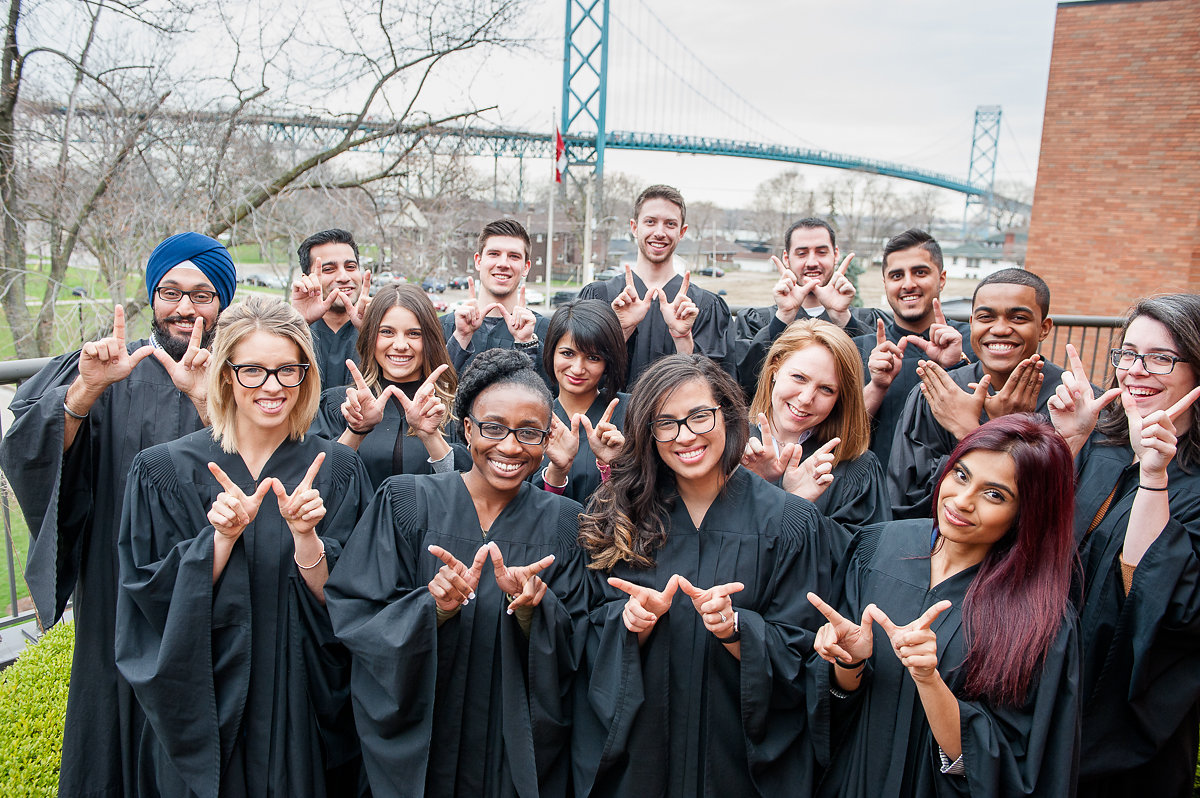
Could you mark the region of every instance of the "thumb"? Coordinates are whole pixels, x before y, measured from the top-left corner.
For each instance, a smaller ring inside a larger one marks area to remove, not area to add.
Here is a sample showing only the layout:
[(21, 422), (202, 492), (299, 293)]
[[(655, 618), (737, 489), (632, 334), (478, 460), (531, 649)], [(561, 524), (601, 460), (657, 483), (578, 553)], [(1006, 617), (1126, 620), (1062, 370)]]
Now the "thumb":
[(280, 500), (286, 500), (288, 496), (282, 484), (278, 479), (271, 477), (260, 483), (252, 497), (255, 504), (260, 504), (265, 497), (268, 491), (273, 491)]
[(595, 431), (590, 421), (586, 415), (580, 414), (575, 414), (578, 421), (583, 427), (588, 438), (594, 437)]
[(976, 382), (974, 393), (974, 397), (982, 402), (988, 395), (988, 391), (991, 381), (990, 375), (984, 374), (977, 384)]
[[(672, 577), (676, 586), (684, 591), (689, 596), (694, 598), (702, 592), (694, 586), (684, 577), (680, 575), (676, 575)], [(670, 581), (667, 587), (664, 591), (664, 597), (668, 590), (672, 590)]]
[(676, 574), (669, 579), (667, 585), (662, 592), (663, 599), (669, 599), (673, 597), (676, 591), (681, 585), (681, 583), (687, 583), (688, 588), (692, 586), (683, 577)]
[(581, 421), (585, 417), (580, 413), (575, 413), (571, 418), (570, 430), (573, 437), (577, 438)]

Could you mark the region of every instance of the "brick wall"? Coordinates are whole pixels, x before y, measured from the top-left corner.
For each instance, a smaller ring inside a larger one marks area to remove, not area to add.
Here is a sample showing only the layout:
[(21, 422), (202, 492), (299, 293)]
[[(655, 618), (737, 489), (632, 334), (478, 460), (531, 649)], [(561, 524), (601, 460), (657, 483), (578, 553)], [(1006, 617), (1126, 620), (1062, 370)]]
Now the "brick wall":
[(1068, 314), (1121, 315), (1137, 298), (1158, 292), (1200, 292), (1200, 3), (1195, 0), (1145, 0), (1125, 2), (1063, 2), (1058, 6), (1026, 267), (1046, 279), (1052, 290), (1052, 312)]

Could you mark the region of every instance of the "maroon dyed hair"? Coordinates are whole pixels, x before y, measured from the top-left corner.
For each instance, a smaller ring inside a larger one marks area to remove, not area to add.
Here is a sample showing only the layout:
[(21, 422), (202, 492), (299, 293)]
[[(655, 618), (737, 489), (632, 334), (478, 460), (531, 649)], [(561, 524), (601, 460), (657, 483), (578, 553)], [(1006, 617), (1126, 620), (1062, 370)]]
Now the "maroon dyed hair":
[(962, 610), (968, 643), (965, 690), (969, 698), (984, 698), (998, 704), (1022, 705), (1035, 672), (1055, 638), (1067, 610), (1071, 571), (1075, 556), (1073, 528), (1074, 494), (1074, 467), (1070, 451), (1061, 436), (1037, 414), (1012, 414), (989, 421), (965, 437), (953, 452), (939, 479), (935, 496), (940, 496), (941, 485), (963, 456), (974, 450), (1006, 452), (1014, 459), (1019, 505), (1015, 521), (1006, 535), (992, 545), (964, 599)]

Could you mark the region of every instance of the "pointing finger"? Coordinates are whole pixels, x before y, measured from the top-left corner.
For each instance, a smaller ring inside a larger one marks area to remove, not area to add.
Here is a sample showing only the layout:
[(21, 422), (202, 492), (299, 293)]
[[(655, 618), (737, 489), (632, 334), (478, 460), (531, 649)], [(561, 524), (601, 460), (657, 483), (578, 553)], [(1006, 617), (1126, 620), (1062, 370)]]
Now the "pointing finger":
[(208, 467), (211, 472), (225, 491), (240, 498), (244, 498), (244, 494), (224, 471), (215, 462), (209, 462)]
[(478, 300), (478, 295), (476, 289), (476, 284), (472, 277), (467, 277), (468, 287), (468, 291), (470, 298)]
[(940, 300), (936, 298), (933, 300), (934, 316), (934, 320), (935, 324), (944, 325), (946, 324), (946, 320), (940, 304)]
[(728, 596), (734, 593), (743, 591), (745, 588), (744, 584), (740, 582), (733, 582), (717, 586), (713, 588), (713, 595)]
[(882, 319), (877, 319), (877, 325), (876, 334), (877, 346), (881, 346), (887, 342), (884, 323)]
[(610, 423), (614, 412), (619, 403), (619, 398), (614, 398), (607, 407), (601, 418), (600, 423), (603, 424)]
[(836, 627), (846, 623), (846, 620), (830, 605), (813, 592), (806, 593), (809, 602), (831, 623)]
[(310, 489), (314, 480), (322, 465), (325, 458), (325, 453), (320, 451), (308, 469), (303, 479), (297, 488), (297, 491)]
[(685, 271), (680, 288), (672, 302), (678, 302), (682, 298), (686, 298), (690, 284), (690, 271)]
[(834, 437), (827, 442), (814, 453), (814, 457), (824, 454), (830, 454), (836, 446), (841, 443), (840, 437)]
[(189, 349), (200, 349), (202, 339), (205, 329), (205, 320), (199, 316), (194, 317), (192, 332), (189, 339)]
[(516, 307), (523, 308), (526, 306), (526, 288), (523, 284), (520, 290)]
[(1174, 422), (1187, 409), (1192, 406), (1200, 395), (1200, 385), (1190, 391), (1182, 398), (1168, 409), (1167, 413), (1170, 419)]
[(458, 570), (462, 568), (462, 564), (451, 554), (440, 546), (434, 545), (430, 545), (427, 550), (441, 561), (452, 569)]
[(929, 629), (934, 621), (945, 611), (952, 606), (952, 602), (948, 600), (943, 600), (938, 602), (928, 609), (914, 622), (913, 627), (920, 629)]
[(681, 576), (675, 573), (668, 581), (667, 585), (662, 592), (662, 597), (668, 601), (672, 598), (682, 582), (687, 581)]
[[(489, 546), (485, 545), (478, 549), (473, 559), (472, 564), (468, 572), (468, 580), (472, 587), (477, 586), (482, 573), (483, 567), (488, 558), (490, 553)], [(468, 598), (474, 598), (473, 594)]]
[(855, 253), (851, 252), (844, 259), (836, 272), (836, 276), (844, 276), (847, 270), (849, 265), (855, 256)]
[(125, 342), (126, 330), (125, 316), (123, 306), (118, 304), (114, 308), (113, 331), (113, 337), (117, 339), (123, 346)]
[(361, 390), (367, 390), (369, 389), (364, 377), (352, 359), (346, 359), (345, 364), (353, 378), (356, 387)]
[(548, 555), (528, 566), (530, 576), (531, 575), (539, 573), (552, 565), (555, 559), (555, 555)]
[(884, 629), (889, 638), (899, 631), (899, 627), (876, 605), (872, 603), (868, 605), (867, 611), (872, 619)]
[(646, 588), (616, 577), (609, 577), (607, 581), (609, 585), (631, 596), (639, 599), (645, 594)]
[(449, 364), (443, 364), (435, 368), (424, 381), (419, 391), (428, 389), (428, 393), (432, 393), (441, 376), (449, 369)]
[(771, 261), (777, 268), (781, 277), (789, 277), (790, 272), (781, 260), (781, 259), (775, 256), (771, 256)]

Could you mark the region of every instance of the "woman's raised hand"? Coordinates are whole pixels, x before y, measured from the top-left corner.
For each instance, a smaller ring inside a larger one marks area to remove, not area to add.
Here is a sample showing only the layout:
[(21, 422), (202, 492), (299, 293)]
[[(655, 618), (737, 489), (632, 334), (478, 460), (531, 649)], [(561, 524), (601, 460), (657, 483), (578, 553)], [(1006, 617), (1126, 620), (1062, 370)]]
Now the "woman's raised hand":
[(250, 523), (255, 519), (263, 499), (272, 488), (275, 482), (275, 478), (267, 478), (260, 483), (254, 493), (247, 496), (216, 463), (209, 462), (207, 466), (224, 490), (217, 497), (207, 515), (217, 534), (236, 540)]
[(777, 453), (769, 422), (765, 414), (759, 413), (758, 424), (762, 440), (750, 436), (741, 461), (742, 465), (770, 482), (774, 482), (783, 476), (797, 446), (793, 444), (784, 444)]
[(835, 457), (832, 450), (842, 441), (838, 437), (834, 437), (807, 458), (801, 461), (802, 451), (800, 447), (796, 447), (784, 473), (781, 485), (784, 490), (811, 501), (816, 501), (828, 488), (834, 480), (832, 473)]
[(552, 413), (550, 418), (551, 424), (551, 431), (545, 447), (545, 454), (553, 466), (565, 475), (570, 470), (578, 451), (579, 445), (579, 418), (578, 414), (572, 418), (570, 426), (568, 426)]
[(520, 606), (536, 607), (540, 602), (546, 593), (546, 586), (538, 574), (554, 563), (555, 555), (548, 555), (531, 564), (517, 567), (508, 567), (504, 562), (501, 551), (495, 541), (486, 545), (493, 564), (496, 582), (500, 589), (513, 598), (508, 607), (509, 615)]
[(619, 398), (614, 398), (607, 407), (599, 422), (594, 428), (585, 414), (576, 414), (577, 421), (583, 427), (593, 454), (598, 463), (610, 465), (619, 453), (624, 445), (625, 439), (622, 432), (610, 421), (619, 402)]
[(387, 390), (379, 397), (374, 396), (357, 366), (348, 358), (345, 362), (354, 380), (354, 387), (347, 387), (346, 398), (341, 407), (343, 416), (349, 428), (365, 433), (374, 428), (382, 419), (388, 396)]
[(1054, 427), (1070, 446), (1073, 456), (1079, 452), (1096, 425), (1100, 411), (1121, 393), (1119, 388), (1110, 389), (1098, 397), (1094, 396), (1086, 370), (1074, 344), (1066, 344), (1069, 369), (1062, 372), (1061, 381), (1054, 394), (1047, 401), (1047, 407)]
[(427, 550), (444, 563), (428, 585), (428, 590), (434, 598), (437, 608), (445, 612), (451, 612), (465, 605), (474, 598), (484, 564), (489, 557), (489, 547), (485, 544), (478, 549), (469, 568), (444, 549), (435, 545), (430, 545)]
[(320, 452), (316, 457), (303, 478), (291, 494), (287, 493), (283, 485), (277, 478), (269, 481), (274, 481), (273, 490), (277, 497), (280, 513), (294, 536), (301, 536), (313, 533), (316, 526), (325, 515), (326, 511), (321, 494), (312, 486), (325, 458), (325, 452)]
[(1167, 410), (1158, 410), (1142, 418), (1133, 399), (1127, 392), (1122, 391), (1121, 398), (1128, 423), (1130, 443), (1138, 460), (1143, 483), (1157, 488), (1160, 481), (1165, 488), (1167, 467), (1175, 455), (1177, 447), (1177, 431), (1174, 423), (1183, 413), (1188, 411), (1200, 395), (1200, 387), (1195, 387)]
[(650, 632), (658, 620), (670, 609), (674, 595), (679, 586), (679, 575), (673, 575), (663, 590), (659, 591), (632, 583), (615, 577), (610, 577), (607, 581), (609, 585), (629, 595), (621, 617), (628, 631), (637, 633), (641, 636)]
[(931, 627), (932, 623), (946, 610), (953, 606), (949, 600), (942, 600), (933, 605), (914, 621), (904, 626), (897, 626), (876, 604), (869, 605), (867, 609), (871, 617), (888, 635), (894, 652), (915, 682), (923, 682), (937, 677), (937, 638)]
[(844, 664), (857, 664), (873, 655), (873, 627), (870, 613), (872, 605), (864, 609), (860, 624), (856, 625), (839, 614), (827, 603), (814, 593), (808, 592), (807, 597), (810, 603), (828, 620), (818, 631), (814, 643), (814, 649), (819, 656), (831, 663), (839, 660)]
[(385, 401), (388, 395), (396, 397), (404, 411), (406, 423), (419, 436), (441, 435), (441, 424), (447, 413), (445, 404), (436, 392), (437, 382), (449, 367), (446, 363), (434, 369), (415, 392), (411, 401), (397, 386), (389, 386), (380, 398)]
[(719, 638), (731, 637), (735, 631), (734, 609), (730, 595), (744, 590), (744, 584), (740, 582), (722, 584), (706, 589), (696, 588), (685, 577), (677, 576), (679, 587), (689, 596), (706, 629)]

